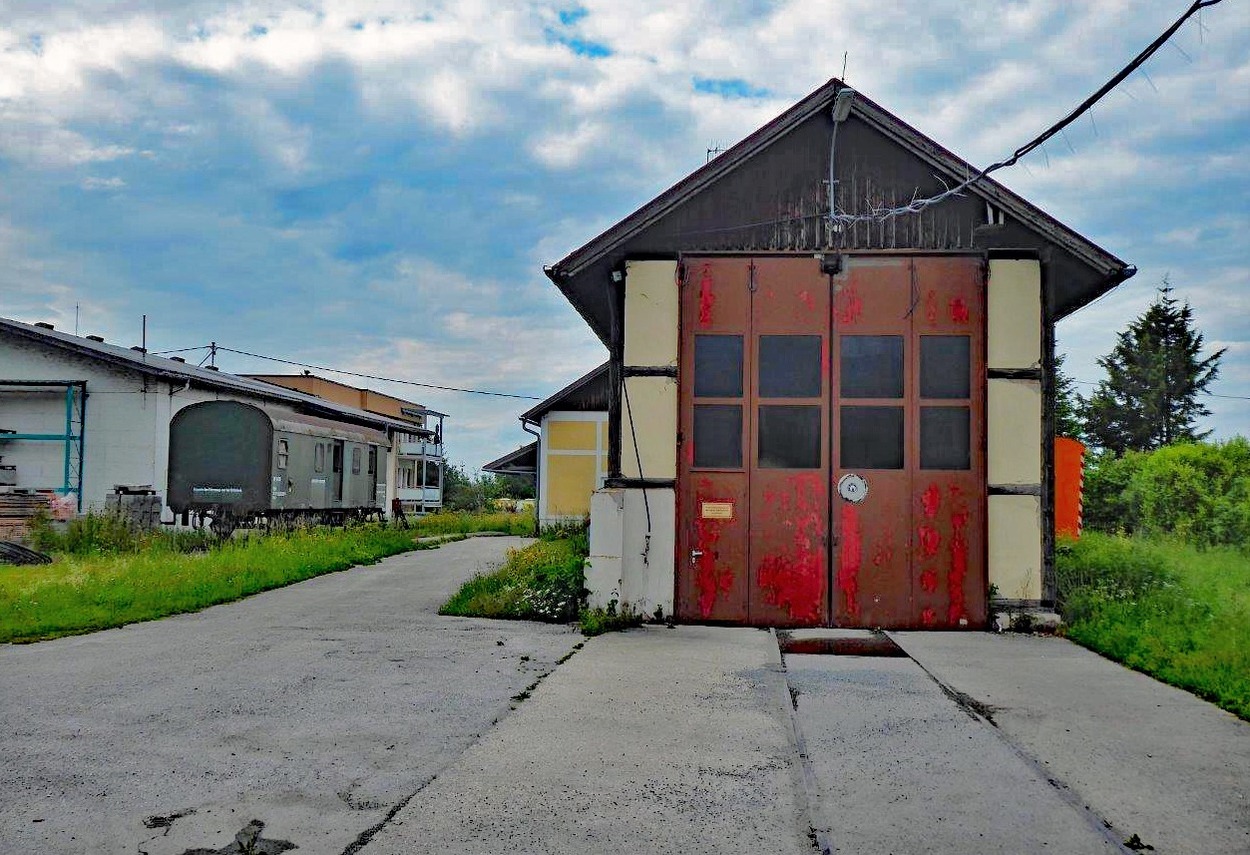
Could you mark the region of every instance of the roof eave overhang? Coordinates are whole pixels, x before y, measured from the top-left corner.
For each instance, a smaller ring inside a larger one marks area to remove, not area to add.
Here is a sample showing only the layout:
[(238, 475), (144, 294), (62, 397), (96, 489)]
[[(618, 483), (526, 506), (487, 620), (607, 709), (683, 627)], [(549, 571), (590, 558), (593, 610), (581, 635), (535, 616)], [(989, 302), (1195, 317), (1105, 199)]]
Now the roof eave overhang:
[[(544, 271), (604, 343), (609, 344), (610, 333), (570, 286), (572, 280), (607, 255), (612, 253), (699, 191), (734, 171), (750, 158), (829, 106), (831, 99), (845, 84), (834, 78), (734, 146), (677, 183)], [(1065, 308), (1060, 317), (1070, 314), (1133, 275), (1135, 269), (989, 177), (968, 188), (968, 192), (1032, 228), (1045, 239), (1066, 250), (1102, 276), (1101, 285), (1082, 303)], [(959, 181), (979, 170), (858, 92), (850, 113), (936, 169)]]

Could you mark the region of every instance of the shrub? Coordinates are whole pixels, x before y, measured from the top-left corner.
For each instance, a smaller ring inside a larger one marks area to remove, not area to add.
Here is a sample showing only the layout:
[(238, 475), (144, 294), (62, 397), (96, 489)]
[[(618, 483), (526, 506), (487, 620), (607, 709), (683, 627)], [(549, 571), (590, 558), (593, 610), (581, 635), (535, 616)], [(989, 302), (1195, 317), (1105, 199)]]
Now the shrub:
[(570, 538), (541, 540), (521, 549), (510, 550), (505, 564), (494, 572), (477, 575), (464, 584), (440, 610), (440, 614), (449, 615), (538, 620), (550, 622), (568, 622), (577, 618), (586, 593), (584, 587), (584, 562), (586, 554), (581, 542)]
[(443, 511), (416, 518), (411, 527), (419, 535), (464, 534), (487, 531), (495, 531), (518, 536), (532, 537), (535, 533), (535, 520), (532, 514), (507, 512), (479, 513), (448, 511)]
[(1170, 445), (1149, 453), (1128, 452), (1121, 458), (1105, 452), (1090, 457), (1085, 479), (1084, 521), (1088, 528), (1109, 532), (1174, 536), (1205, 548), (1224, 544), (1250, 550), (1250, 442), (1241, 436), (1224, 443), (1193, 442)]

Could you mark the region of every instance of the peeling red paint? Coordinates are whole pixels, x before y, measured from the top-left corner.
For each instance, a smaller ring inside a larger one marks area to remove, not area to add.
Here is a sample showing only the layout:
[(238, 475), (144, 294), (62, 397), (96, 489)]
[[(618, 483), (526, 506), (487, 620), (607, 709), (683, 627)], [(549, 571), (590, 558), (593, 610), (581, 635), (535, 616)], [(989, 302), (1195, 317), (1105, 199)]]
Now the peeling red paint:
[(937, 590), (938, 578), (936, 571), (931, 567), (924, 569), (919, 578), (920, 585), (926, 592), (933, 593)]
[(917, 528), (918, 543), (923, 557), (928, 558), (936, 555), (941, 542), (941, 536), (937, 528), (933, 525), (927, 522), (922, 522)]
[(925, 300), (926, 308), (925, 312), (927, 321), (931, 326), (937, 322), (938, 309), (936, 292), (932, 289), (927, 292)]
[(811, 311), (815, 311), (815, 306), (814, 299), (808, 290), (799, 291), (798, 297), (803, 303), (809, 312)]
[(838, 586), (845, 596), (847, 610), (852, 619), (858, 619), (859, 614), (858, 593), (858, 577), (862, 560), (862, 532), (857, 507), (848, 502), (842, 504), (840, 513), (841, 533), (837, 579)]
[(936, 483), (931, 483), (926, 489), (922, 495), (921, 499), (923, 508), (924, 516), (930, 519), (935, 518), (940, 507), (941, 499), (941, 493), (940, 489)]
[(703, 502), (717, 502), (725, 500), (710, 497), (700, 491), (696, 496), (695, 504), (696, 526), (697, 531), (696, 548), (702, 552), (697, 561), (696, 585), (699, 590), (698, 604), (702, 618), (710, 618), (718, 593), (727, 592), (733, 587), (733, 572), (731, 568), (717, 566), (717, 544), (726, 521), (717, 519), (705, 519), (697, 510)]
[(793, 620), (807, 622), (820, 620), (825, 595), (826, 561), (824, 546), (825, 519), (824, 510), (826, 497), (823, 479), (813, 473), (788, 478), (786, 486), (792, 489), (779, 493), (770, 489), (764, 492), (764, 500), (769, 507), (775, 509), (774, 520), (793, 532), (792, 540), (784, 552), (764, 557), (759, 566), (757, 580), (769, 604), (784, 608)]
[(875, 567), (890, 566), (893, 562), (895, 551), (891, 536), (892, 534), (891, 530), (887, 528), (882, 530), (874, 545), (874, 550), (872, 562)]
[(949, 606), (949, 622), (956, 626), (961, 618), (966, 618), (965, 598), (963, 586), (968, 564), (968, 545), (964, 534), (969, 516), (967, 509), (963, 508), (953, 512), (951, 516), (952, 533), (950, 543), (950, 568), (948, 576)]
[(838, 294), (837, 299), (837, 319), (839, 323), (846, 325), (854, 325), (859, 319), (863, 310), (863, 301), (856, 286), (852, 284)]
[(926, 607), (922, 612), (921, 619), (925, 626), (933, 626), (936, 622), (936, 613), (934, 609), (930, 607)]
[(970, 316), (968, 304), (962, 297), (956, 296), (951, 299), (949, 303), (949, 309), (952, 322), (960, 324), (967, 324)]
[(713, 308), (716, 300), (713, 290), (713, 280), (711, 274), (710, 265), (704, 264), (700, 284), (700, 293), (699, 320), (701, 327), (711, 325)]

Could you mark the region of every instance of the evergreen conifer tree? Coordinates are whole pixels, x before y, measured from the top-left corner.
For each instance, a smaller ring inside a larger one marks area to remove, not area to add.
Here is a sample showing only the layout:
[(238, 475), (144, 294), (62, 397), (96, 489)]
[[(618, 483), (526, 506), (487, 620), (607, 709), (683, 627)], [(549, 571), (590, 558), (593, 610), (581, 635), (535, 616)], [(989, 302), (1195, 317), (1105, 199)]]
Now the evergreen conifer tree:
[(1083, 435), (1083, 427), (1078, 398), (1074, 389), (1074, 380), (1066, 374), (1063, 368), (1065, 355), (1059, 353), (1055, 360), (1055, 378), (1054, 389), (1055, 405), (1054, 410), (1055, 418), (1054, 429), (1055, 435), (1080, 439)]
[(1211, 432), (1195, 432), (1196, 419), (1211, 413), (1198, 399), (1218, 375), (1219, 362), (1225, 351), (1221, 350), (1204, 359), (1200, 357), (1204, 339), (1194, 328), (1192, 310), (1188, 302), (1178, 303), (1165, 276), (1156, 299), (1146, 311), (1121, 332), (1111, 353), (1097, 361), (1107, 374), (1089, 399), (1081, 401), (1087, 442), (1120, 455), (1128, 450), (1147, 451), (1179, 441), (1202, 439)]

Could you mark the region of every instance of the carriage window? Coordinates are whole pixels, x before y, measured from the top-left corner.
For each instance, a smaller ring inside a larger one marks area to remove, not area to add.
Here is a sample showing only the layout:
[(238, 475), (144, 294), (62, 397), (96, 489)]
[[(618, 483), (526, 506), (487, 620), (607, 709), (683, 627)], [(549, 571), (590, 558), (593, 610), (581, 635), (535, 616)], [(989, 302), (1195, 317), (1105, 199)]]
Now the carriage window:
[(902, 469), (904, 464), (904, 424), (903, 407), (843, 406), (841, 412), (840, 467), (844, 469)]
[(819, 469), (821, 464), (821, 406), (759, 406), (758, 446), (758, 465), (762, 468), (801, 469)]
[(925, 469), (950, 470), (970, 470), (970, 416), (968, 407), (920, 407), (920, 468)]
[(287, 469), (289, 461), (289, 449), (288, 440), (284, 439), (279, 439), (277, 445), (277, 469)]
[(948, 336), (926, 335), (920, 337), (920, 396), (925, 398), (967, 399), (970, 395), (970, 338), (966, 336)]
[(694, 444), (693, 467), (698, 468), (737, 469), (742, 468), (742, 407), (738, 405), (695, 405), (694, 410)]
[(360, 447), (356, 447), (352, 449), (352, 474), (360, 474), (362, 466), (362, 455)]
[(370, 446), (368, 460), (368, 474), (373, 475), (377, 473), (378, 453), (378, 448), (375, 446)]
[(325, 452), (326, 446), (318, 442), (315, 447), (314, 456), (314, 471), (319, 473), (324, 472), (325, 466)]
[(742, 374), (743, 352), (743, 338), (738, 335), (695, 335), (694, 375), (694, 396), (699, 397), (741, 397), (743, 390)]
[(903, 337), (895, 335), (870, 336), (844, 335), (840, 341), (841, 371), (841, 395), (845, 398), (901, 398), (904, 392), (903, 369)]
[(817, 335), (762, 335), (759, 339), (759, 396), (764, 397), (813, 398), (822, 396), (822, 380), (821, 337)]

